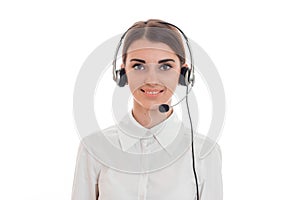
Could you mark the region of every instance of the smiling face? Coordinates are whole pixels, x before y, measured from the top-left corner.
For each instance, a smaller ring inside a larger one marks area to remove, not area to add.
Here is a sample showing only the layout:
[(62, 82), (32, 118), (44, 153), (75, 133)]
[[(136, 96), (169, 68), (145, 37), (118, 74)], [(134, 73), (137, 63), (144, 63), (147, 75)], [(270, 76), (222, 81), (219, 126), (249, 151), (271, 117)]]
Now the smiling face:
[(144, 39), (140, 39), (133, 42), (128, 49), (125, 64), (121, 67), (125, 67), (129, 86), (134, 98), (134, 103), (139, 105), (148, 110), (157, 109), (159, 105), (167, 103), (168, 104), (170, 103), (173, 93), (177, 86), (181, 67), (179, 58), (169, 46), (160, 42), (154, 42)]

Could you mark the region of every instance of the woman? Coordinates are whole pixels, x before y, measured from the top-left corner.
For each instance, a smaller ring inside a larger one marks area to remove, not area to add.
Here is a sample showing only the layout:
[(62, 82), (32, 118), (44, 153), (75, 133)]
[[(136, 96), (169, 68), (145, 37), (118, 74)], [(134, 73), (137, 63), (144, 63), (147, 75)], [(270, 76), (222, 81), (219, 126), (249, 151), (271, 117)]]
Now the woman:
[[(124, 33), (124, 39), (121, 70), (117, 70), (114, 78), (119, 86), (128, 85), (134, 98), (132, 111), (117, 125), (104, 130), (104, 135), (117, 147), (125, 152), (143, 154), (163, 150), (172, 154), (168, 148), (177, 138), (176, 134), (191, 135), (190, 129), (183, 128), (171, 106), (162, 112), (161, 105), (171, 105), (171, 99), (178, 84), (187, 85), (192, 81), (181, 75), (185, 72), (190, 73), (185, 57), (185, 51), (180, 29), (173, 25), (163, 21), (150, 19), (144, 22), (137, 22)], [(84, 139), (86, 145), (81, 144), (79, 149), (73, 187), (72, 200), (92, 200), (96, 199), (105, 200), (118, 200), (122, 199), (129, 200), (170, 200), (192, 200), (196, 199), (207, 200), (222, 200), (221, 152), (218, 145), (203, 159), (191, 147), (177, 159), (169, 165), (160, 169), (146, 173), (129, 173), (112, 168), (91, 155), (86, 144), (90, 141), (95, 142), (95, 135)], [(201, 140), (196, 133), (194, 146), (200, 146)], [(191, 156), (191, 151), (195, 156), (195, 160)]]

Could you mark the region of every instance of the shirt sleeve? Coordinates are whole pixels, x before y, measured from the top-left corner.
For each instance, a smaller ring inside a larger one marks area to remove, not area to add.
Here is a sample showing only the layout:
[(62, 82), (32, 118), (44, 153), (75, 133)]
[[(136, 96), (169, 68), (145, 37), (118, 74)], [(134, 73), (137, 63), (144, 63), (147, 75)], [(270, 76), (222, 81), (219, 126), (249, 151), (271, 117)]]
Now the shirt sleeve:
[(222, 200), (223, 198), (223, 193), (222, 172), (222, 157), (220, 148), (218, 144), (217, 143), (213, 149), (212, 149), (210, 153), (200, 160), (200, 164), (198, 168), (198, 174), (200, 181), (199, 185), (198, 183), (199, 189), (199, 195), (201, 200)]
[(72, 194), (72, 200), (97, 200), (98, 198), (98, 179), (100, 172), (100, 163), (96, 161), (88, 151), (82, 142), (81, 142), (79, 146), (76, 163), (76, 165), (73, 183)]

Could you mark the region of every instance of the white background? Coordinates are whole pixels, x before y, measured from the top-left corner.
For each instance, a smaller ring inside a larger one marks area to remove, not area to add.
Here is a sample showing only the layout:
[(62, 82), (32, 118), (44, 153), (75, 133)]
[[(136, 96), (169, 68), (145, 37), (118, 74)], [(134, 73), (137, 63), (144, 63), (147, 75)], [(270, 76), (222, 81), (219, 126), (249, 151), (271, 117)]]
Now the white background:
[(299, 199), (300, 165), (299, 157), (300, 147), (299, 143), (300, 101), (299, 87), (300, 83), (299, 56), (300, 51), (299, 6), (297, 1), (258, 0), (244, 1), (239, 0), (221, 1), (178, 1), (111, 1), (1, 1), (0, 6), (0, 130), (1, 135), (0, 144), (0, 199), (16, 199), (37, 200), (70, 199), (76, 157), (79, 141), (72, 115), (72, 98), (75, 80), (82, 64), (88, 55), (102, 42), (115, 35), (124, 32), (133, 22), (150, 18), (160, 18), (177, 25), (191, 38), (203, 47), (216, 65), (224, 84), (226, 96), (226, 120), (219, 143), (222, 149), (223, 166), (224, 200), (281, 199)]

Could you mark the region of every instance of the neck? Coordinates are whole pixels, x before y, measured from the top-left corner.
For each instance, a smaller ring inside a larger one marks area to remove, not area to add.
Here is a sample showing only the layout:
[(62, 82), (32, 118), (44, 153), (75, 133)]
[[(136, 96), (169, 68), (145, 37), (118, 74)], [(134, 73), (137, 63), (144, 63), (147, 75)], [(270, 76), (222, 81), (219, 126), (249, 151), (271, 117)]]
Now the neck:
[(173, 110), (172, 108), (168, 111), (169, 112), (161, 113), (158, 108), (154, 109), (149, 109), (145, 108), (138, 103), (134, 101), (134, 104), (132, 112), (133, 116), (139, 124), (146, 128), (151, 128), (156, 125), (160, 123), (166, 119), (172, 114)]

